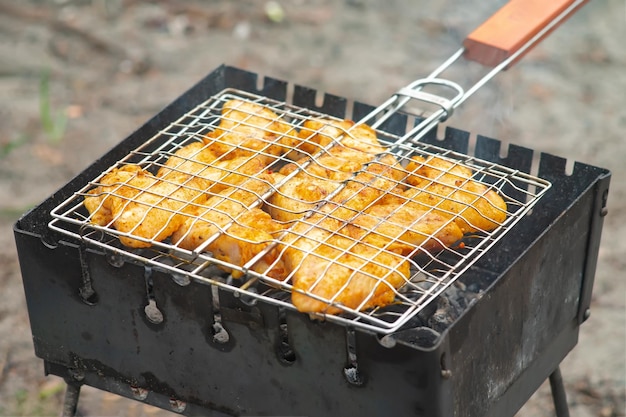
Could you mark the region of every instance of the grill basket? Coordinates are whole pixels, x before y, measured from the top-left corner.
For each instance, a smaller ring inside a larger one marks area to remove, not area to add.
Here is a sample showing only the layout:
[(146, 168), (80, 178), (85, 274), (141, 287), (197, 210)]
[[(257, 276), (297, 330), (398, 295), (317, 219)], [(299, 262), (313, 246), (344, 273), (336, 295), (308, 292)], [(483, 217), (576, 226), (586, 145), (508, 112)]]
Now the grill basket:
[[(193, 159), (178, 157), (176, 152), (193, 143), (201, 143), (210, 133), (220, 129), (221, 135), (205, 146), (230, 146), (222, 137), (249, 127), (254, 114), (239, 110), (246, 118), (234, 121), (221, 114), (222, 107), (232, 100), (244, 100), (271, 110), (294, 130), (302, 130), (304, 121), (324, 119), (340, 123), (341, 119), (240, 90), (226, 89), (199, 104), (131, 151), (99, 177), (92, 180), (53, 210), (50, 227), (92, 246), (97, 246), (113, 257), (133, 260), (171, 274), (184, 283), (191, 279), (229, 290), (248, 300), (262, 299), (282, 307), (295, 309), (289, 298), (289, 293), (299, 291), (344, 313), (340, 315), (318, 314), (329, 320), (379, 333), (390, 333), (398, 330), (447, 288), (498, 240), (528, 213), (550, 186), (549, 182), (520, 171), (436, 146), (408, 140), (404, 137), (379, 130), (376, 135), (384, 150), (369, 166), (390, 156), (401, 166), (395, 170), (400, 171), (416, 156), (426, 159), (432, 158), (449, 163), (434, 179), (420, 177), (419, 180), (447, 188), (441, 202), (425, 211), (422, 219), (438, 210), (459, 219), (473, 206), (458, 200), (458, 194), (476, 201), (485, 200), (484, 192), (495, 190), (506, 201), (506, 218), (491, 231), (477, 226), (458, 243), (432, 253), (420, 245), (407, 256), (411, 272), (394, 291), (395, 301), (391, 308), (360, 309), (343, 305), (331, 296), (321, 296), (307, 290), (293, 289), (291, 274), (278, 278), (255, 270), (255, 263), (259, 263), (270, 250), (282, 245), (281, 254), (294, 245), (294, 236), (306, 237), (309, 230), (323, 230), (325, 235), (332, 236), (322, 222), (326, 219), (338, 220), (343, 225), (352, 225), (359, 213), (348, 219), (335, 214), (343, 208), (323, 211), (333, 200), (329, 196), (305, 213), (289, 212), (289, 217), (299, 217), (299, 221), (282, 221), (283, 233), (276, 233), (261, 252), (244, 265), (217, 258), (206, 247), (224, 236), (232, 238), (231, 227), (241, 226), (242, 213), (228, 212), (218, 207), (259, 177), (251, 175), (232, 187), (228, 194), (214, 192), (212, 201), (219, 199), (213, 206), (199, 204), (201, 213), (209, 213), (206, 217), (184, 213), (190, 203), (174, 196), (195, 192), (193, 179), (181, 184), (168, 183), (168, 195), (160, 195), (144, 205), (148, 214), (164, 210), (167, 217), (183, 216), (194, 223), (208, 222), (217, 231), (198, 248), (185, 249), (171, 240), (156, 240), (138, 236), (134, 231), (122, 232), (111, 227), (95, 225), (82, 204), (94, 187), (103, 186), (101, 178), (115, 170), (137, 165), (154, 174), (167, 167), (167, 160), (181, 159), (180, 167)], [(297, 152), (298, 148), (287, 148), (283, 155), (275, 157), (268, 153), (276, 142), (269, 142), (251, 152), (246, 161), (272, 157), (260, 173), (275, 172), (293, 161), (285, 156)], [(209, 169), (218, 170), (221, 178), (229, 178), (244, 164), (236, 157), (228, 159), (232, 151), (209, 163), (193, 161), (201, 175)], [(295, 171), (247, 200), (249, 207), (267, 206), (270, 198), (299, 171), (306, 172), (306, 164), (298, 162)], [(119, 197), (125, 205), (137, 204), (149, 192), (137, 189), (132, 198), (123, 195), (119, 185), (103, 195)], [(317, 248), (325, 245), (342, 254), (355, 254), (354, 247), (365, 244), (350, 236), (348, 249), (316, 240)], [(373, 263), (362, 261), (352, 275), (361, 274), (383, 286), (387, 277), (374, 275), (365, 269)], [(313, 162), (329, 154), (329, 149), (350, 149), (339, 140), (329, 144), (315, 155), (303, 154)], [(150, 245), (150, 249), (132, 250), (119, 244), (119, 237), (139, 239)], [(456, 177), (458, 185), (447, 185), (442, 179), (461, 168), (473, 171), (472, 179)], [(380, 175), (364, 183), (358, 182), (359, 174), (367, 173), (362, 169), (352, 175), (357, 189), (376, 188), (371, 183), (387, 180)], [(376, 215), (374, 231), (365, 237), (384, 237), (386, 222), (394, 222)], [(394, 189), (380, 190), (380, 199), (398, 197), (397, 187), (408, 185), (394, 179), (388, 182)], [(483, 192), (470, 194), (462, 188), (470, 182), (485, 185)], [(437, 207), (451, 202), (462, 207), (461, 213), (453, 213)], [(343, 259), (320, 258), (319, 262), (327, 261), (332, 274), (333, 266), (345, 266)], [(391, 255), (391, 250), (370, 245), (368, 253)], [(245, 277), (237, 280), (214, 267), (220, 266)], [(420, 188), (409, 186), (407, 192), (429, 194), (428, 187)], [(419, 211), (403, 202), (405, 208), (421, 221)], [(399, 225), (398, 236), (410, 231), (413, 225)], [(224, 132), (219, 126), (225, 120), (235, 125)], [(216, 168), (223, 162), (235, 162), (236, 167)], [(347, 181), (336, 181), (336, 196)], [(176, 210), (161, 203), (176, 200)], [(343, 205), (353, 207), (354, 194)], [(438, 239), (433, 233), (423, 243)], [(400, 274), (395, 266), (388, 274)], [(215, 215), (226, 221), (216, 224)], [(425, 168), (437, 169), (425, 161)], [(333, 175), (343, 174), (333, 167)], [(306, 221), (317, 214), (317, 221)], [(286, 137), (297, 139), (294, 132)], [(216, 184), (226, 186), (223, 179)], [(344, 136), (352, 135), (348, 129)]]

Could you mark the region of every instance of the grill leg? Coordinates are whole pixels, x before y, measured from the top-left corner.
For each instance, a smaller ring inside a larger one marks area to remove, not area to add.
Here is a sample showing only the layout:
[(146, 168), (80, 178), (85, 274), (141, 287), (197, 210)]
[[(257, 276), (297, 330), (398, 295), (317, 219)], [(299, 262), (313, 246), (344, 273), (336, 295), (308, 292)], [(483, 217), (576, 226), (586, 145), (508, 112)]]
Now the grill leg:
[(68, 383), (66, 389), (64, 402), (63, 406), (62, 417), (76, 417), (81, 385), (77, 384)]
[(549, 378), (553, 400), (557, 417), (568, 417), (570, 416), (568, 408), (567, 400), (562, 377), (559, 366), (557, 367), (550, 376)]

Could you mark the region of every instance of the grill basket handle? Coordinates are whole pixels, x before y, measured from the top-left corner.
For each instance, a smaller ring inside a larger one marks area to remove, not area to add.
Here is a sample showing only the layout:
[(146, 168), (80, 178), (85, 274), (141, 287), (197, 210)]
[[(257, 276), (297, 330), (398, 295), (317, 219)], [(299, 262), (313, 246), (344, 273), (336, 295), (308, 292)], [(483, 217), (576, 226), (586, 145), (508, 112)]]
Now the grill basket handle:
[(495, 67), (508, 59), (512, 60), (506, 65), (506, 69), (514, 64), (534, 46), (589, 0), (511, 0), (469, 35), (463, 42), (465, 58), (482, 64), (489, 67)]

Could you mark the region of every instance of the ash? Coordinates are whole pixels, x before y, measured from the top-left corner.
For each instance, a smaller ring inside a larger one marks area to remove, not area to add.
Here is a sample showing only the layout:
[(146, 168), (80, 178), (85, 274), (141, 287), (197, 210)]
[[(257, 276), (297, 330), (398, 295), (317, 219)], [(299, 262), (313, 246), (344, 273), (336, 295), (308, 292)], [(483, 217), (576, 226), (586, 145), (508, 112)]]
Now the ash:
[(478, 285), (474, 284), (466, 286), (464, 283), (457, 281), (449, 287), (433, 302), (416, 316), (416, 322), (411, 325), (428, 327), (437, 332), (440, 333), (447, 329), (464, 311), (481, 297), (482, 291)]

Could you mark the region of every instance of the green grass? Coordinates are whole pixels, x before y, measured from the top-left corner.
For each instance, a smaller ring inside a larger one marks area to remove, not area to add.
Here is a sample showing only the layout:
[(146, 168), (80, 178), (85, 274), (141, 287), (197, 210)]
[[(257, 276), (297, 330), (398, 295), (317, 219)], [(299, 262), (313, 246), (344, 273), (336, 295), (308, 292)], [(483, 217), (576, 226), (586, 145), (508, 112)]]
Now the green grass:
[(1, 159), (7, 156), (14, 150), (29, 141), (29, 137), (25, 134), (20, 134), (17, 138), (10, 141), (6, 143), (0, 144), (0, 159)]
[(50, 71), (46, 69), (42, 73), (40, 78), (39, 89), (40, 115), (41, 126), (49, 141), (53, 143), (58, 143), (63, 139), (67, 124), (67, 115), (62, 111), (53, 111), (51, 102), (50, 83)]
[[(42, 71), (39, 84), (39, 116), (41, 128), (49, 143), (57, 144), (63, 140), (66, 131), (68, 118), (64, 111), (54, 110), (51, 99), (50, 84), (50, 70), (47, 69)], [(24, 145), (33, 138), (23, 132), (17, 137), (5, 143), (0, 143), (0, 159), (5, 158), (16, 149)]]
[(0, 405), (0, 415), (5, 415), (19, 417), (49, 417), (57, 416), (62, 408), (63, 393), (66, 386), (62, 383), (54, 384), (45, 390), (41, 390), (21, 388), (14, 393), (11, 401), (7, 404)]

